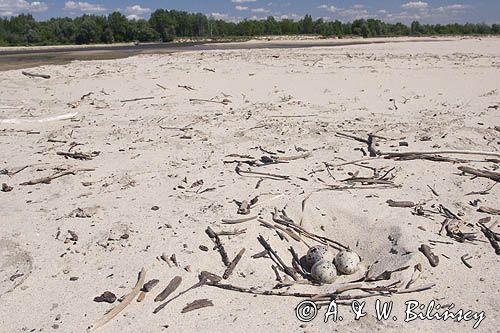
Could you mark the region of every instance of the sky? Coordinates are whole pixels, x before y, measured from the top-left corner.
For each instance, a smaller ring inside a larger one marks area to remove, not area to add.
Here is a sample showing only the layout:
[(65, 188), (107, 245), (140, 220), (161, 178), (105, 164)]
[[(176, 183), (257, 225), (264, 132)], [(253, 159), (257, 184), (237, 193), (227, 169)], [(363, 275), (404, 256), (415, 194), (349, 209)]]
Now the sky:
[(0, 17), (6, 17), (23, 13), (31, 13), (37, 20), (44, 20), (53, 17), (74, 17), (87, 13), (92, 14), (105, 15), (118, 10), (131, 19), (148, 18), (151, 12), (158, 8), (182, 10), (192, 12), (200, 12), (217, 19), (223, 19), (229, 21), (239, 21), (245, 19), (261, 19), (271, 16), (281, 19), (287, 18), (296, 20), (301, 18), (306, 14), (310, 14), (315, 18), (322, 18), (330, 20), (350, 21), (361, 18), (376, 18), (390, 23), (398, 22), (409, 23), (415, 20), (425, 23), (450, 23), (454, 22), (463, 23), (467, 22), (478, 23), (500, 23), (500, 0), (469, 0), (465, 1), (453, 0), (402, 1), (392, 0), (362, 0), (356, 1), (330, 0), (179, 0), (148, 0), (144, 1), (132, 0), (121, 1), (115, 0), (90, 0), (86, 1), (42, 0), (37, 1), (25, 0), (0, 0)]

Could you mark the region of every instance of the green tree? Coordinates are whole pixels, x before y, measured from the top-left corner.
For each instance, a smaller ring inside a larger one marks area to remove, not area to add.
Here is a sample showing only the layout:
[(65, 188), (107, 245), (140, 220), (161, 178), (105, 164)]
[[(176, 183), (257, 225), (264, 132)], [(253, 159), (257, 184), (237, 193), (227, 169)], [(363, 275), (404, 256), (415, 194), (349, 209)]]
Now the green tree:
[(99, 29), (98, 25), (96, 21), (93, 17), (88, 15), (84, 15), (80, 20), (77, 20), (77, 27), (75, 35), (75, 42), (78, 44), (82, 44), (97, 43), (100, 39)]
[(305, 15), (305, 17), (299, 22), (300, 28), (300, 32), (304, 34), (311, 34), (313, 33), (314, 25), (311, 15)]
[(411, 23), (410, 32), (413, 35), (417, 35), (421, 34), (421, 26), (419, 22), (418, 21), (414, 21)]
[(106, 28), (105, 33), (109, 35), (110, 31), (114, 41), (119, 42), (129, 41), (133, 39), (129, 32), (129, 22), (125, 16), (120, 13), (115, 11), (108, 16), (108, 24), (109, 30)]
[(156, 30), (160, 37), (163, 42), (169, 42), (175, 40), (175, 28), (176, 24), (168, 11), (163, 9), (159, 9), (152, 13), (150, 18), (149, 23), (154, 30)]

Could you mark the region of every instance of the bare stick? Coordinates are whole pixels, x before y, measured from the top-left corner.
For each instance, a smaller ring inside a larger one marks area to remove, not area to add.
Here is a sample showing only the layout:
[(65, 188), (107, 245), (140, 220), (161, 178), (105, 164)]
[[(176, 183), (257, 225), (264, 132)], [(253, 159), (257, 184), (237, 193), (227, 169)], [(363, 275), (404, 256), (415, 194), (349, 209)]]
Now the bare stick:
[(210, 227), (207, 227), (206, 232), (207, 234), (212, 240), (215, 244), (222, 258), (223, 263), (227, 268), (230, 264), (230, 262), (226, 251), (225, 250), (219, 237)]
[(419, 249), (424, 255), (425, 255), (429, 262), (432, 267), (436, 267), (438, 265), (439, 261), (439, 257), (434, 254), (431, 250), (430, 247), (424, 244), (423, 243)]
[(50, 75), (44, 74), (32, 73), (24, 71), (22, 71), (22, 74), (29, 77), (38, 77), (46, 79), (50, 79), (51, 77)]
[(498, 209), (488, 207), (484, 206), (480, 206), (477, 211), (480, 212), (489, 214), (494, 215), (500, 215), (500, 210)]
[(500, 182), (500, 173), (484, 170), (474, 169), (474, 168), (462, 166), (463, 167), (458, 167), (459, 170), (466, 174), (471, 174), (478, 177), (488, 178), (495, 181)]
[(120, 304), (115, 307), (99, 320), (87, 329), (88, 333), (94, 331), (103, 326), (107, 323), (122, 311), (126, 307), (131, 303), (134, 298), (138, 295), (143, 285), (145, 280), (146, 271), (143, 267), (140, 273), (139, 272), (139, 277), (137, 282), (134, 288)]
[(164, 307), (174, 300), (178, 298), (184, 294), (192, 290), (202, 286), (206, 284), (208, 280), (209, 281), (217, 283), (222, 279), (214, 274), (204, 271), (203, 270), (200, 274), (199, 278), (199, 282), (198, 282), (187, 289), (179, 293), (175, 296), (169, 300), (165, 302), (156, 308), (153, 313), (155, 314), (162, 310)]
[(154, 97), (150, 96), (152, 97), (144, 97), (131, 99), (123, 100), (120, 101), (121, 103), (130, 102), (143, 100), (147, 100), (154, 99)]
[(186, 85), (178, 85), (179, 88), (183, 88), (189, 91), (195, 90), (197, 90), (192, 87), (187, 85)]
[(242, 248), (240, 251), (230, 264), (225, 271), (223, 275), (223, 279), (228, 279), (232, 273), (238, 263), (241, 259), (245, 251), (245, 248)]
[(99, 152), (82, 153), (82, 152), (69, 153), (65, 152), (57, 152), (56, 154), (60, 156), (63, 156), (67, 158), (71, 158), (81, 160), (92, 160), (92, 159), (100, 154)]
[(25, 182), (24, 182), (19, 185), (35, 185), (43, 183), (44, 184), (49, 184), (52, 180), (68, 175), (74, 175), (78, 172), (96, 171), (94, 170), (96, 169), (74, 169), (76, 170), (71, 170), (65, 171), (55, 174), (56, 175), (41, 178), (32, 180)]
[(311, 156), (312, 155), (311, 151), (306, 153), (294, 156), (279, 156), (272, 158), (278, 161), (289, 161), (301, 159), (304, 159)]
[(424, 155), (443, 154), (447, 154), (470, 155), (478, 155), (491, 156), (500, 157), (500, 153), (494, 152), (477, 151), (461, 150), (438, 150), (434, 151), (423, 151), (401, 152), (380, 152), (381, 155), (398, 157), (413, 155)]
[(500, 246), (497, 235), (490, 229), (483, 224), (479, 223), (478, 224), (478, 225), (485, 236), (489, 241), (491, 245), (494, 249), (496, 254), (500, 256)]
[(211, 306), (213, 306), (213, 302), (211, 300), (205, 299), (198, 299), (200, 300), (196, 300), (186, 305), (181, 311), (181, 313), (186, 313), (195, 310)]
[(226, 99), (225, 99), (222, 101), (209, 100), (203, 99), (196, 99), (192, 98), (188, 100), (191, 102), (208, 102), (221, 104), (225, 105), (229, 104), (229, 101)]
[(283, 271), (295, 280), (296, 280), (297, 282), (298, 278), (295, 273), (294, 270), (287, 266), (283, 261), (272, 248), (268, 242), (266, 241), (262, 235), (258, 236), (258, 240), (264, 248), (266, 250), (271, 254), (272, 254), (271, 258), (275, 257), (274, 258), (277, 264), (279, 264)]
[(469, 259), (471, 259), (471, 257), (467, 257), (470, 255), (466, 254), (462, 256), (461, 259), (461, 260), (464, 264), (464, 265), (470, 269), (473, 267), (466, 261)]
[(232, 219), (223, 219), (221, 220), (223, 224), (237, 224), (247, 222), (255, 219), (259, 216), (257, 215), (246, 218), (230, 220)]
[(307, 115), (283, 115), (269, 116), (266, 118), (299, 118), (312, 117), (316, 117), (320, 115), (318, 114), (309, 114)]
[(290, 177), (285, 175), (280, 175), (268, 173), (252, 171), (250, 169), (249, 171), (241, 170), (240, 165), (237, 165), (235, 170), (237, 174), (238, 174), (243, 176), (244, 174), (261, 176), (265, 176), (272, 179), (282, 180), (286, 180), (290, 179)]
[(427, 290), (435, 286), (432, 284), (423, 286), (399, 291), (394, 289), (381, 287), (384, 292), (373, 292), (382, 289), (380, 287), (372, 288), (363, 288), (363, 291), (372, 292), (368, 295), (355, 296), (347, 295), (343, 296), (339, 294), (348, 290), (357, 289), (358, 284), (351, 288), (347, 287), (341, 287), (333, 292), (326, 294), (303, 293), (297, 292), (292, 293), (284, 291), (265, 290), (263, 291), (236, 286), (228, 284), (222, 284), (214, 282), (207, 282), (206, 285), (227, 290), (256, 295), (276, 296), (293, 297), (306, 298), (318, 300), (327, 299), (347, 300), (363, 298), (384, 295), (388, 293), (396, 293), (398, 294), (409, 293)]
[(155, 297), (154, 302), (159, 302), (163, 301), (178, 288), (182, 281), (182, 278), (179, 276), (175, 276), (169, 283), (165, 289), (159, 294)]

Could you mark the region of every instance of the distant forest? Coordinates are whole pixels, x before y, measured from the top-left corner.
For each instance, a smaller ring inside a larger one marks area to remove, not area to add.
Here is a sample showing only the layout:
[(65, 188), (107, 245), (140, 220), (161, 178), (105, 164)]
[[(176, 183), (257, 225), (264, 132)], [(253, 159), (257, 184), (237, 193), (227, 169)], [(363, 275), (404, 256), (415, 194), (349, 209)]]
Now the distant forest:
[(340, 38), (344, 36), (356, 36), (369, 37), (392, 36), (443, 35), (469, 35), (500, 34), (500, 24), (453, 24), (439, 25), (421, 24), (416, 21), (409, 26), (401, 23), (389, 24), (376, 19), (360, 19), (347, 23), (336, 21), (315, 20), (309, 15), (298, 21), (287, 19), (277, 21), (273, 16), (263, 20), (245, 20), (235, 23), (212, 18), (200, 13), (191, 13), (180, 11), (159, 9), (152, 13), (149, 20), (129, 20), (119, 12), (114, 12), (107, 16), (85, 15), (75, 18), (55, 18), (45, 21), (36, 21), (29, 13), (7, 18), (0, 18), (0, 45), (48, 45), (105, 43), (138, 41), (143, 42), (163, 41), (168, 42), (180, 37), (199, 38), (224, 38), (281, 35), (314, 34), (324, 36), (336, 36)]

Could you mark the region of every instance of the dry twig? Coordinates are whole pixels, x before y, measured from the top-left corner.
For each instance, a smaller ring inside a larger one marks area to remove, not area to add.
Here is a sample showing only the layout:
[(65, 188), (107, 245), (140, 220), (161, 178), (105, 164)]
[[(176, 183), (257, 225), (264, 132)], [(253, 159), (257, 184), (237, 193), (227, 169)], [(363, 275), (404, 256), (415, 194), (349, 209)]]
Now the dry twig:
[(146, 270), (143, 268), (139, 274), (138, 280), (134, 288), (120, 304), (115, 307), (100, 319), (87, 329), (88, 333), (94, 331), (103, 326), (107, 323), (117, 315), (130, 304), (135, 297), (139, 294), (140, 290), (143, 285), (145, 280)]

